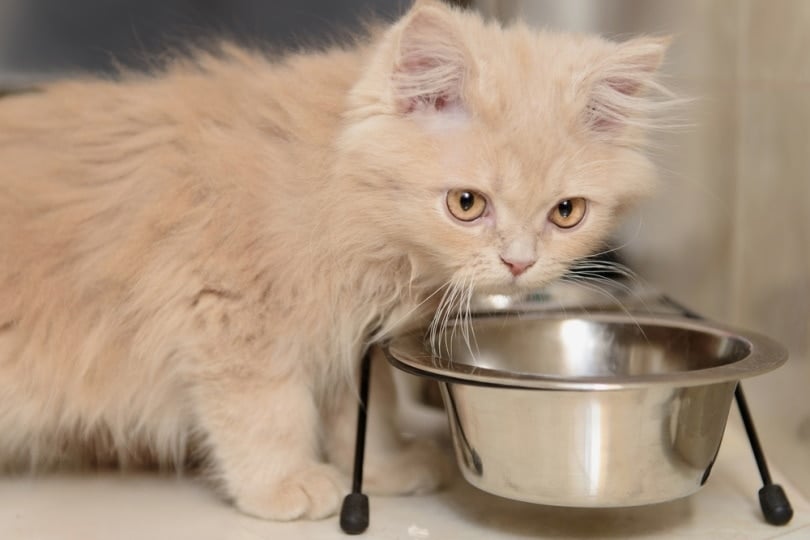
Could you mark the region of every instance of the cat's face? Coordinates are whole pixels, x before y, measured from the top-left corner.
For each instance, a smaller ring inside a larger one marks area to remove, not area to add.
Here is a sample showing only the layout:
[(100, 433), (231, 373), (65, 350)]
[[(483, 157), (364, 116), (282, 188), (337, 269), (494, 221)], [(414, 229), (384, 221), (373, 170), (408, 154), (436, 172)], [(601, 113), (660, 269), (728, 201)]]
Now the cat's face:
[(641, 96), (666, 47), (664, 41), (647, 39), (618, 44), (596, 38), (533, 32), (524, 27), (505, 29), (483, 23), (476, 15), (458, 13), (431, 2), (421, 2), (387, 34), (367, 74), (353, 92), (348, 127), (340, 141), (361, 180), (361, 193), (371, 201), (370, 216), (390, 238), (406, 250), (423, 273), (489, 290), (540, 286), (562, 274), (571, 262), (595, 251), (607, 235), (622, 210), (648, 190), (651, 172), (647, 161), (637, 150), (644, 109), (651, 103)]

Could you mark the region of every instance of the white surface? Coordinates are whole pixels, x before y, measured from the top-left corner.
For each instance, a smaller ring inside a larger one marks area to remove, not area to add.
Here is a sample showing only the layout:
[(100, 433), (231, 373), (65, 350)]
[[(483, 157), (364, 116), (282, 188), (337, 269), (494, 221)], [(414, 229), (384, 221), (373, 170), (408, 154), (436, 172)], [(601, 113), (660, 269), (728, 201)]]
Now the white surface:
[[(545, 507), (505, 500), (476, 490), (460, 479), (448, 490), (434, 495), (405, 498), (371, 497), (371, 525), (364, 538), (408, 540), (419, 539), (608, 538), (764, 539), (769, 538), (810, 539), (810, 503), (779, 474), (777, 464), (771, 463), (775, 478), (787, 490), (796, 514), (787, 527), (774, 527), (763, 523), (757, 501), (758, 476), (737, 415), (734, 411), (712, 476), (704, 489), (690, 498), (654, 506), (615, 510), (591, 510)], [(235, 540), (282, 539), (309, 540), (346, 538), (340, 531), (336, 517), (317, 522), (271, 523), (243, 516), (215, 496), (214, 492), (197, 480), (147, 474), (131, 475), (110, 473), (98, 474), (0, 478), (0, 540), (60, 539), (73, 540), (146, 539)]]

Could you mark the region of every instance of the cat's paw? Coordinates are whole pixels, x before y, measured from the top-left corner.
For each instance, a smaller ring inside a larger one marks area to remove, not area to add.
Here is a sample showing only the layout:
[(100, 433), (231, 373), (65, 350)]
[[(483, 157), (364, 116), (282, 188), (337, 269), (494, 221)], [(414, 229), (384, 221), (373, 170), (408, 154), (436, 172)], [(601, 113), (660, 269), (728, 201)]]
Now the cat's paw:
[(314, 464), (290, 474), (274, 485), (257, 486), (248, 491), (241, 493), (236, 497), (235, 504), (241, 511), (260, 518), (281, 521), (288, 521), (298, 519), (323, 519), (336, 513), (343, 497), (348, 491), (348, 480), (334, 467), (324, 464)]
[(397, 452), (390, 455), (376, 455), (367, 460), (364, 473), (364, 485), (369, 493), (384, 495), (403, 495), (428, 493), (436, 490), (447, 484), (455, 469), (452, 459), (452, 450), (445, 450), (430, 439), (416, 439), (409, 442)]

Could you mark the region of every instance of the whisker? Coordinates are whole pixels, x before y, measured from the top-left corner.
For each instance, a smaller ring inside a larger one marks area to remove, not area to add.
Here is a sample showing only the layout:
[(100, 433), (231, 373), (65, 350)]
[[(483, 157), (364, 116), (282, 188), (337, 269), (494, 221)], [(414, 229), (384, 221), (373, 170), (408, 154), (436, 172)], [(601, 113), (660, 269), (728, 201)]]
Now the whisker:
[(637, 274), (632, 270), (626, 266), (620, 263), (611, 261), (607, 261), (591, 260), (587, 258), (573, 262), (569, 268), (569, 272), (577, 273), (582, 270), (597, 270), (614, 273), (630, 279), (639, 279)]
[(406, 319), (426, 303), (449, 285), (449, 281), (443, 284), (400, 317), (392, 323), (390, 322), (386, 323), (385, 328), (380, 330), (372, 337), (372, 341), (376, 340), (387, 333), (392, 328), (396, 328), (402, 321)]
[(468, 307), (470, 295), (470, 291), (472, 286), (472, 275), (469, 276), (469, 281), (465, 278), (463, 286), (463, 292), (460, 296), (459, 308), (461, 329), (461, 334), (466, 346), (469, 351), (470, 349), (469, 318), (468, 313)]
[[(456, 331), (458, 330), (460, 313), (458, 308), (455, 306), (457, 299), (461, 297), (463, 281), (458, 283), (458, 293), (453, 298), (453, 307), (451, 311), (453, 316), (452, 325), (452, 329), (449, 336), (448, 359), (452, 360), (452, 350), (455, 339)], [(448, 317), (447, 325), (451, 323)]]
[(568, 283), (574, 284), (608, 297), (620, 308), (622, 312), (630, 318), (642, 334), (646, 341), (647, 337), (637, 319), (621, 300), (607, 290), (599, 286), (598, 284), (608, 282), (603, 278), (597, 279), (565, 276), (561, 279)]
[(625, 283), (610, 278), (606, 278), (598, 272), (580, 271), (575, 274), (574, 278), (581, 278), (604, 283), (615, 287), (628, 294), (633, 294), (634, 292), (633, 287)]
[[(470, 280), (470, 284), (468, 290), (466, 306), (466, 316), (468, 332), (466, 341), (469, 352), (474, 359), (480, 357), (480, 352), (475, 334), (475, 330), (472, 319), (471, 301), (474, 295), (474, 274), (471, 273)], [(475, 346), (475, 352), (473, 352), (470, 341), (470, 337), (472, 338), (472, 342)]]
[(437, 308), (434, 314), (429, 327), (429, 340), (431, 348), (432, 356), (437, 358), (440, 357), (440, 351), (439, 347), (440, 339), (440, 323), (443, 311), (446, 309), (447, 299), (453, 288), (453, 282), (452, 279), (447, 281), (444, 287), (444, 292)]
[(451, 352), (447, 339), (447, 326), (449, 318), (452, 314), (452, 309), (455, 302), (455, 298), (458, 293), (458, 282), (456, 277), (451, 280), (451, 285), (441, 315), (438, 320), (438, 342), (437, 346), (439, 351), (439, 356), (441, 356), (442, 348), (442, 343), (449, 355)]
[[(654, 312), (648, 303), (649, 298), (639, 292), (640, 291), (649, 290), (650, 286), (647, 282), (630, 268), (620, 263), (613, 261), (590, 261), (586, 258), (575, 262), (571, 267), (573, 276), (580, 276), (603, 281), (624, 291), (627, 295), (632, 297), (639, 303), (640, 307), (649, 313)], [(626, 282), (610, 278), (599, 274), (604, 271), (609, 271), (621, 275)]]
[(465, 331), (463, 325), (463, 319), (464, 315), (462, 309), (463, 299), (466, 293), (466, 275), (461, 278), (459, 285), (459, 293), (456, 299), (455, 312), (453, 323), (453, 335), (451, 339), (451, 343), (454, 343), (455, 339), (454, 339), (456, 331), (459, 331), (463, 340)]
[[(448, 358), (452, 360), (452, 348), (458, 324), (459, 310), (457, 306), (462, 293), (463, 277), (456, 281), (454, 293), (451, 297), (449, 305), (444, 321), (444, 328), (445, 348), (448, 353)], [(448, 337), (447, 327), (451, 322), (451, 317), (453, 317), (453, 327)]]

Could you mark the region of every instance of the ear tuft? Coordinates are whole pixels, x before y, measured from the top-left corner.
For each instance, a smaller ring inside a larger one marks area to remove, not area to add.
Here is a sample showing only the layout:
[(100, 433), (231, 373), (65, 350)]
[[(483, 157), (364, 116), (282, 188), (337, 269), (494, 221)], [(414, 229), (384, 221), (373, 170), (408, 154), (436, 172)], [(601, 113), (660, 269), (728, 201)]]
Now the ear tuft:
[(401, 30), (392, 78), (392, 94), (399, 110), (404, 113), (426, 109), (440, 110), (460, 101), (468, 64), (468, 55), (453, 20), (449, 9), (437, 5), (432, 1), (419, 2), (407, 17)]
[(595, 132), (616, 135), (629, 125), (638, 125), (659, 105), (656, 101), (643, 97), (647, 91), (652, 90), (667, 95), (666, 90), (656, 82), (655, 75), (662, 62), (672, 38), (639, 38), (622, 43), (595, 72), (586, 113), (588, 126)]

